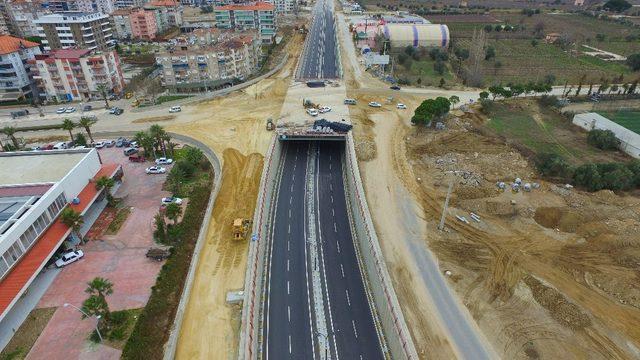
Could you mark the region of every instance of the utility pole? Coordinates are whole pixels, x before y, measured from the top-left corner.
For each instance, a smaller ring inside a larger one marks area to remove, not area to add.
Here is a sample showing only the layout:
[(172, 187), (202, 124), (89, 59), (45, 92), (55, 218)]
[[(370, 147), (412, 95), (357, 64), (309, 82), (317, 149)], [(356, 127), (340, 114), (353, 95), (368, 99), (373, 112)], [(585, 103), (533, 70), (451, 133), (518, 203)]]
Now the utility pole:
[[(450, 176), (448, 189), (443, 208), (439, 225), (438, 230), (443, 231), (444, 229), (446, 214), (449, 202), (453, 187), (454, 183), (454, 177)], [(455, 174), (459, 171), (446, 171), (447, 174)]]

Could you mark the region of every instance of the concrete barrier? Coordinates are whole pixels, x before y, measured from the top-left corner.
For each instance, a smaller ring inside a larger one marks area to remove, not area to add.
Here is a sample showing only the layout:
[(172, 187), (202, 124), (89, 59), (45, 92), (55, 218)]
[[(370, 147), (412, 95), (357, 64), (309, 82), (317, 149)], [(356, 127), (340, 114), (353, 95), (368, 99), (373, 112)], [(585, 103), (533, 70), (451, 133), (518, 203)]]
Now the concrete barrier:
[(379, 244), (376, 232), (372, 222), (360, 176), (352, 133), (350, 132), (346, 138), (345, 159), (345, 188), (348, 205), (359, 251), (360, 259), (363, 263), (369, 289), (374, 301), (375, 309), (385, 339), (388, 352), (393, 359), (418, 359), (417, 353), (398, 302)]
[(277, 181), (277, 174), (282, 154), (281, 145), (276, 136), (274, 136), (266, 155), (261, 179), (259, 192), (254, 215), (251, 240), (249, 248), (247, 270), (245, 277), (244, 295), (238, 359), (256, 359), (261, 349), (261, 336), (260, 332), (263, 315), (262, 303), (263, 303), (265, 277), (266, 273), (265, 264), (269, 240), (270, 218)]
[[(174, 358), (178, 339), (185, 311), (193, 284), (196, 268), (199, 260), (199, 256), (204, 243), (208, 228), (210, 223), (213, 206), (221, 185), (222, 173), (221, 163), (213, 150), (201, 142), (190, 137), (176, 133), (168, 132), (171, 137), (183, 143), (199, 148), (211, 163), (214, 172), (213, 187), (203, 219), (189, 269), (174, 321), (168, 341), (164, 346), (164, 360), (170, 360)], [(98, 132), (94, 135), (98, 137), (112, 138), (122, 136), (130, 137), (134, 136), (136, 132), (130, 131), (124, 131), (120, 132)]]

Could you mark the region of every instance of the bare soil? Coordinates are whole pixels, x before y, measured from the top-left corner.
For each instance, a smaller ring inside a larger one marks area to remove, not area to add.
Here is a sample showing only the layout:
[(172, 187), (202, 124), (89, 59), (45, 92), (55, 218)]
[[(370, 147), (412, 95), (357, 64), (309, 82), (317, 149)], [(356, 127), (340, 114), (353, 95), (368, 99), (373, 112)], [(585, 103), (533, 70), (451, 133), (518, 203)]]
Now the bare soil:
[(44, 329), (56, 310), (56, 308), (52, 307), (50, 308), (40, 308), (32, 310), (20, 327), (15, 332), (15, 334), (7, 345), (0, 354), (0, 359), (24, 359), (29, 352), (33, 345)]

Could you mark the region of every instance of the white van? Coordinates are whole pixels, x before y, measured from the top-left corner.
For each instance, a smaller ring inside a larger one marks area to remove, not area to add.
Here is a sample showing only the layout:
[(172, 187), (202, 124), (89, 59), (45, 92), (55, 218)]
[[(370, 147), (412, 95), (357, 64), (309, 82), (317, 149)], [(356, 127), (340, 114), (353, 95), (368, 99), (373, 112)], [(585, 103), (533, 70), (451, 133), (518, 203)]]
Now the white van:
[(59, 150), (62, 149), (68, 149), (67, 142), (58, 142), (60, 143), (56, 143), (53, 147), (53, 149)]
[(357, 103), (355, 99), (345, 99), (344, 102), (345, 105), (356, 105)]

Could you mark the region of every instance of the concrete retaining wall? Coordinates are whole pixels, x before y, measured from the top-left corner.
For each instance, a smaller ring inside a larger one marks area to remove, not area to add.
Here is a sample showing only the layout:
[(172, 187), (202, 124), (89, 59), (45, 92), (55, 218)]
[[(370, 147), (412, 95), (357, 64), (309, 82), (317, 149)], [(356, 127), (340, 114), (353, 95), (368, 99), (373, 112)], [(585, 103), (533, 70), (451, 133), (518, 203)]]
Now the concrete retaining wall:
[(254, 215), (251, 243), (249, 247), (247, 270), (245, 277), (244, 296), (238, 359), (257, 359), (261, 348), (262, 336), (261, 332), (263, 315), (262, 308), (266, 269), (265, 263), (268, 245), (268, 237), (271, 209), (273, 205), (275, 187), (277, 183), (278, 170), (282, 153), (282, 146), (275, 135), (266, 154), (260, 185), (260, 190)]
[(364, 265), (364, 271), (367, 277), (367, 284), (374, 300), (379, 321), (386, 341), (387, 349), (393, 359), (418, 359), (417, 353), (398, 302), (379, 244), (367, 204), (357, 162), (353, 137), (351, 131), (347, 137), (345, 152), (345, 190), (352, 217), (357, 242), (361, 259)]

